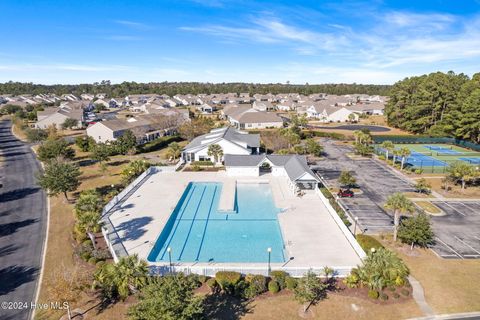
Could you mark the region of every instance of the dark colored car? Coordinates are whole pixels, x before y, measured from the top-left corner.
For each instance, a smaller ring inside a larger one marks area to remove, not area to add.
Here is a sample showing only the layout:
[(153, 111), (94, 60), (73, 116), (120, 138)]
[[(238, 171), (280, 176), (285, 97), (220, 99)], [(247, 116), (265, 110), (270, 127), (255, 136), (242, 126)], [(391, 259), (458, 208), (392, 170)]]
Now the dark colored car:
[(336, 194), (340, 197), (352, 197), (354, 196), (354, 192), (352, 190), (348, 189), (340, 189), (338, 193)]

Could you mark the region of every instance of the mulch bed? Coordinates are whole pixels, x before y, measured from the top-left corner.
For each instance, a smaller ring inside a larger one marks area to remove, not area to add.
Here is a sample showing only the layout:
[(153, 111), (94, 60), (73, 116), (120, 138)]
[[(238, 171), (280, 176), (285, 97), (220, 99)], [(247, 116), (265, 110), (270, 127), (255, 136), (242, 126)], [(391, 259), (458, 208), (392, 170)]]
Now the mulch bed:
[[(337, 289), (333, 292), (329, 292), (329, 294), (335, 294), (339, 295), (359, 298), (377, 304), (386, 305), (391, 304), (402, 303), (408, 301), (412, 299), (412, 288), (408, 286), (394, 287), (395, 291), (391, 291), (388, 287), (379, 293), (383, 293), (388, 296), (388, 300), (377, 299), (373, 299), (368, 296), (369, 289), (367, 287), (353, 288), (348, 288), (341, 280), (337, 282)], [(407, 290), (409, 294), (406, 296), (402, 294), (402, 290)], [(399, 296), (398, 298), (393, 298), (396, 292)]]

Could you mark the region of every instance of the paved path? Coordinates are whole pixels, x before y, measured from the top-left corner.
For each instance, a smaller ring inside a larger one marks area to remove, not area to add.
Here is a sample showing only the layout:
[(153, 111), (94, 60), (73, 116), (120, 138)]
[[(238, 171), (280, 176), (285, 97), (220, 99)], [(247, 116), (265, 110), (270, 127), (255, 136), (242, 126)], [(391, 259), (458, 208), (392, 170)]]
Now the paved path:
[(426, 316), (431, 316), (435, 315), (433, 310), (428, 304), (425, 299), (423, 288), (419, 282), (412, 276), (409, 276), (408, 279), (411, 285), (412, 285), (413, 293), (413, 297), (416, 302), (422, 311)]
[[(36, 185), (34, 176), (36, 172), (40, 170), (40, 166), (29, 146), (14, 137), (10, 130), (11, 122), (6, 120), (0, 120), (0, 180), (3, 186), (0, 191), (0, 303), (5, 301), (16, 302), (25, 302), (29, 304), (34, 300), (41, 263), (44, 240), (46, 231), (47, 211), (46, 197), (43, 191)], [(28, 308), (23, 310), (0, 310), (0, 319), (5, 320), (29, 319), (32, 311)]]

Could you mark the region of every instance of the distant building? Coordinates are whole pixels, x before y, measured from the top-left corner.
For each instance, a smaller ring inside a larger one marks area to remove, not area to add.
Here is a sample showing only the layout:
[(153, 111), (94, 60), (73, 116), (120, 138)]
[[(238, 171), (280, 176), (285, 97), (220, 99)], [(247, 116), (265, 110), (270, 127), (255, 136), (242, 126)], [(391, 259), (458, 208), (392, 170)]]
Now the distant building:
[(57, 128), (61, 128), (66, 119), (72, 119), (77, 120), (76, 128), (80, 128), (83, 127), (84, 117), (84, 110), (82, 104), (67, 104), (69, 105), (64, 105), (58, 108), (47, 108), (43, 111), (37, 111), (37, 122), (35, 123), (35, 127), (41, 129), (45, 129), (53, 125)]
[(99, 142), (106, 143), (115, 141), (129, 129), (136, 136), (138, 145), (140, 144), (148, 142), (163, 136), (170, 135), (176, 132), (177, 128), (186, 121), (185, 117), (180, 113), (175, 112), (171, 114), (139, 115), (133, 118), (108, 120), (96, 123), (88, 127), (86, 130), (88, 136), (93, 138), (97, 143)]

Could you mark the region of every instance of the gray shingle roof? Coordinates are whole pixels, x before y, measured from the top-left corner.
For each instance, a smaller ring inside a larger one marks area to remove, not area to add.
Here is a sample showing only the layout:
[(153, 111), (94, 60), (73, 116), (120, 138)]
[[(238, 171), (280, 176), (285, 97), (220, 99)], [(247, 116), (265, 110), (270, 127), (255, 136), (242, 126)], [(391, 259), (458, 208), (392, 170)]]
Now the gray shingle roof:
[(318, 181), (315, 175), (308, 166), (307, 161), (305, 156), (297, 155), (225, 155), (224, 161), (226, 167), (253, 167), (258, 166), (266, 159), (273, 163), (275, 167), (276, 166), (283, 166), (287, 174), (292, 181), (295, 181), (299, 178), (306, 173), (308, 173), (314, 177)]

